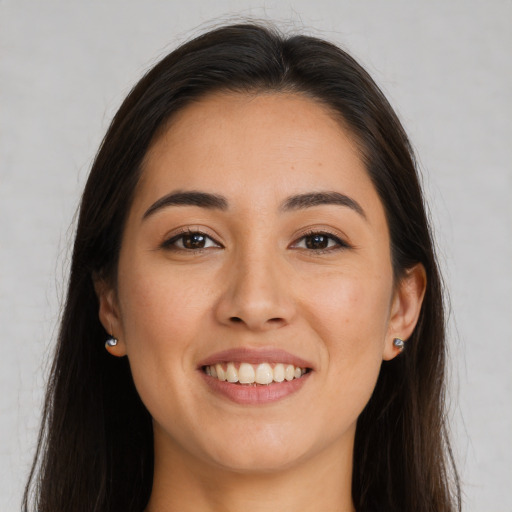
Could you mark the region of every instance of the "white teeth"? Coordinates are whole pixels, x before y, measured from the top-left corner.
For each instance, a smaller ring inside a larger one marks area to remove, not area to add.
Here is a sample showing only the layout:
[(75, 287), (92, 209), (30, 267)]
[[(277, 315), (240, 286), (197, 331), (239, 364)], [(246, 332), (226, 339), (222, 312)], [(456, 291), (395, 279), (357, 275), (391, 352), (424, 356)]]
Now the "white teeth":
[(226, 377), (225, 372), (221, 364), (218, 364), (214, 366), (216, 367), (215, 368), (218, 380), (225, 381), (226, 379)]
[(266, 385), (275, 382), (291, 381), (300, 378), (306, 373), (306, 369), (280, 363), (275, 364), (273, 368), (270, 363), (262, 363), (256, 366), (244, 362), (239, 364), (238, 370), (234, 362), (229, 362), (224, 366), (220, 364), (205, 366), (204, 370), (206, 374), (221, 381), (227, 381), (231, 383), (250, 384), (255, 384)]
[(243, 384), (251, 384), (255, 382), (255, 372), (253, 366), (247, 363), (241, 363), (238, 372), (239, 382)]
[(255, 379), (256, 383), (261, 384), (270, 384), (273, 380), (273, 371), (271, 367), (268, 363), (263, 363), (257, 366)]
[(292, 365), (287, 365), (285, 369), (285, 379), (288, 381), (292, 381), (295, 376), (295, 367)]
[(280, 363), (276, 364), (273, 370), (273, 380), (276, 382), (283, 382), (285, 378), (285, 374), (284, 365)]
[(238, 373), (233, 363), (228, 363), (226, 373), (226, 380), (229, 382), (234, 383), (238, 382)]

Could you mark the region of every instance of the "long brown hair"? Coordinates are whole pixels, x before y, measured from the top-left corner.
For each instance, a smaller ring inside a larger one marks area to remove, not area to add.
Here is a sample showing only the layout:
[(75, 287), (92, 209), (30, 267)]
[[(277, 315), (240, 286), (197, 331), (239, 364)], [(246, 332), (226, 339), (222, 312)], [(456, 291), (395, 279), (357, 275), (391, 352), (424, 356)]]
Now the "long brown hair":
[(141, 172), (141, 164), (152, 140), (170, 117), (186, 105), (214, 91), (283, 91), (303, 94), (327, 106), (351, 132), (359, 147), (367, 170), (385, 208), (390, 231), (393, 266), (396, 279), (417, 262), (425, 267), (428, 283), (419, 321), (402, 356), (383, 363), (375, 391), (358, 420), (355, 443), (352, 495), (357, 511), (420, 512), (452, 512), (460, 509), (460, 489), (446, 430), (444, 401), (445, 381), (445, 324), (442, 286), (413, 154), (405, 132), (389, 104), (368, 73), (343, 50), (320, 39), (299, 35), (285, 37), (273, 28), (251, 24), (221, 27), (190, 41), (165, 57), (136, 84), (115, 116), (96, 157), (82, 197), (65, 306), (47, 392), (37, 452), (22, 506), (27, 512), (33, 503), (38, 512), (69, 512), (142, 511), (150, 496), (153, 473), (152, 419), (135, 391), (127, 360), (109, 357), (104, 348), (106, 334), (98, 319), (98, 303), (93, 284), (94, 275), (115, 280), (122, 232)]

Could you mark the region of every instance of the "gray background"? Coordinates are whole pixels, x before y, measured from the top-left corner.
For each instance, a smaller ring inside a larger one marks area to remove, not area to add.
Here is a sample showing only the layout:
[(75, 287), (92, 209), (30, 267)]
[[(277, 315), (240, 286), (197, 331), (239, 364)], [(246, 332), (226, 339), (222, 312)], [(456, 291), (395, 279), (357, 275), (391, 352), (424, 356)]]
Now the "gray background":
[(110, 119), (131, 86), (151, 64), (180, 42), (211, 25), (211, 19), (271, 18), (342, 44), (367, 67), (397, 110), (417, 150), (432, 211), (442, 266), (451, 297), (450, 342), (452, 367), (449, 399), (454, 443), (462, 477), (466, 511), (512, 511), (512, 404), (512, 336), (512, 66), (512, 1), (449, 1), (445, 2), (393, 0), (239, 1), (218, 0), (156, 1), (54, 1), (0, 0), (0, 392), (0, 511), (17, 510), (35, 444), (49, 351), (52, 347), (64, 287), (73, 228), (71, 222), (91, 161)]

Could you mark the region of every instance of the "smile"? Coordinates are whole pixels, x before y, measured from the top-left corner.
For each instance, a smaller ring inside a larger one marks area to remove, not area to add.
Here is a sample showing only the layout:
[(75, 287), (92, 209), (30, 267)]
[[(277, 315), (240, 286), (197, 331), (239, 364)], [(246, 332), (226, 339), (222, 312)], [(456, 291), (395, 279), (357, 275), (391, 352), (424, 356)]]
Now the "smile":
[(212, 354), (199, 362), (197, 369), (209, 391), (219, 397), (241, 405), (261, 405), (270, 404), (297, 394), (307, 383), (317, 368), (313, 362), (309, 361), (287, 351), (271, 347), (236, 347)]
[(307, 369), (288, 364), (279, 363), (273, 364), (266, 362), (258, 364), (251, 364), (247, 362), (236, 363), (234, 362), (229, 362), (225, 364), (218, 363), (214, 365), (207, 365), (203, 367), (203, 371), (208, 375), (220, 381), (226, 381), (230, 383), (235, 383), (249, 385), (267, 385), (273, 383), (281, 383), (285, 381), (289, 382), (302, 377), (307, 371)]

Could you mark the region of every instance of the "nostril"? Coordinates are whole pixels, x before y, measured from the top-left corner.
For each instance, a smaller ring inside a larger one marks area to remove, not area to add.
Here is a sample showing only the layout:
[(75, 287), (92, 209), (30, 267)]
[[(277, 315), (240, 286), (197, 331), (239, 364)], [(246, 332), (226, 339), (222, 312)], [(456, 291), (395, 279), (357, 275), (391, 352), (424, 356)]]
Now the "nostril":
[[(267, 326), (270, 325), (278, 326), (285, 322), (283, 318), (277, 317), (273, 317), (275, 318), (270, 318), (264, 322)], [(247, 322), (246, 322), (240, 317), (238, 317), (234, 316), (229, 318), (229, 321), (234, 324), (234, 323), (238, 324), (239, 323), (247, 323), (248, 327), (249, 326), (251, 325)]]

